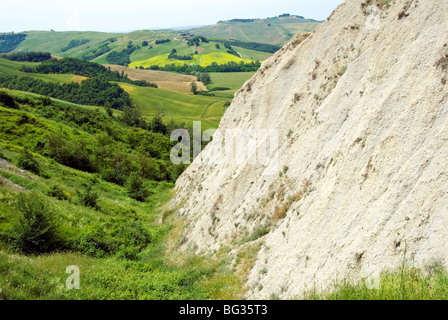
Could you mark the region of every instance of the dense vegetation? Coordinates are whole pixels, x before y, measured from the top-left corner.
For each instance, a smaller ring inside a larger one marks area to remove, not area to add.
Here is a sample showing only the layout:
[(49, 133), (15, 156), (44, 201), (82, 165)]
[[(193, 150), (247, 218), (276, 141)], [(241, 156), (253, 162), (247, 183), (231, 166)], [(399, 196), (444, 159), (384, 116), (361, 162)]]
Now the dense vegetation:
[[(161, 215), (154, 209), (168, 199), (173, 179), (183, 170), (182, 166), (171, 171), (167, 153), (172, 144), (167, 137), (127, 125), (116, 116), (110, 117), (101, 112), (24, 93), (0, 90), (0, 156), (2, 163), (0, 167), (0, 288), (0, 299), (197, 299), (232, 298), (239, 287), (232, 277), (217, 271), (221, 264), (192, 257), (166, 254), (169, 232), (176, 229), (175, 222), (168, 222), (169, 214), (164, 215), (165, 223), (161, 226), (155, 222)], [(65, 286), (66, 268), (69, 264), (81, 267), (81, 290), (67, 290)], [(4, 159), (25, 170), (10, 169)], [(92, 173), (74, 169), (81, 164), (88, 169)], [(4, 181), (11, 181), (16, 187), (5, 186)], [(222, 286), (224, 280), (231, 286)], [(182, 263), (172, 263), (179, 258)], [(112, 182), (117, 178), (121, 183)]]
[(168, 57), (169, 59), (182, 60), (186, 60), (184, 61), (191, 60), (194, 58), (190, 55), (186, 56), (183, 56), (177, 55), (177, 50), (175, 49), (174, 48)]
[(202, 36), (190, 36), (187, 40), (187, 45), (190, 46), (196, 46), (196, 47), (200, 45), (200, 42), (207, 43), (209, 43), (209, 40), (206, 38)]
[(259, 61), (247, 63), (242, 62), (238, 63), (230, 61), (229, 63), (220, 65), (214, 63), (207, 67), (203, 67), (196, 65), (181, 65), (169, 64), (162, 67), (157, 66), (157, 65), (149, 67), (148, 69), (181, 73), (192, 74), (196, 72), (212, 73), (216, 73), (241, 72), (251, 72), (256, 71), (260, 68), (261, 64)]
[(265, 44), (253, 42), (247, 42), (236, 40), (224, 40), (226, 41), (221, 41), (225, 46), (230, 45), (231, 47), (231, 45), (247, 49), (261, 52), (274, 53), (281, 49), (281, 47), (279, 46), (269, 44)]
[(169, 39), (159, 39), (155, 41), (156, 46), (157, 45), (167, 43), (172, 41)]
[(119, 52), (112, 51), (106, 58), (106, 60), (109, 64), (113, 64), (118, 65), (127, 66), (131, 63), (130, 56), (137, 48), (132, 44), (131, 40), (128, 44), (127, 48)]
[(21, 70), (28, 73), (53, 74), (73, 74), (87, 77), (96, 78), (106, 81), (112, 81), (129, 83), (138, 86), (157, 87), (156, 85), (142, 80), (130, 80), (126, 74), (111, 70), (99, 64), (72, 58), (66, 58), (58, 60), (54, 59), (45, 62), (33, 68), (25, 66)]
[[(173, 144), (164, 134), (168, 134), (168, 128), (162, 123), (163, 128), (157, 119), (145, 125), (145, 130), (134, 127), (135, 123), (127, 124), (126, 111), (122, 117), (118, 125), (114, 119), (96, 111), (55, 102), (48, 98), (16, 97), (0, 90), (0, 101), (3, 106), (15, 110), (26, 110), (32, 114), (12, 112), (3, 112), (1, 129), (2, 141), (7, 141), (15, 138), (19, 131), (27, 130), (27, 126), (42, 128), (44, 134), (36, 134), (27, 133), (20, 144), (27, 147), (32, 151), (48, 157), (63, 165), (87, 172), (97, 172), (102, 179), (124, 186), (131, 174), (136, 173), (144, 179), (173, 182), (184, 168), (175, 166), (171, 163), (169, 154)], [(49, 130), (44, 121), (40, 121), (39, 117), (57, 122), (82, 131), (76, 134), (65, 131)], [(171, 131), (177, 128), (175, 123)], [(34, 170), (36, 174), (41, 170)]]
[(20, 53), (16, 53), (4, 54), (0, 55), (0, 58), (6, 59), (11, 61), (30, 62), (41, 62), (49, 60), (52, 58), (51, 54), (46, 52), (18, 52)]
[(90, 42), (90, 40), (88, 39), (83, 39), (79, 40), (75, 39), (73, 40), (71, 40), (69, 44), (65, 47), (61, 49), (61, 52), (65, 52), (73, 48), (78, 47), (85, 44)]
[(417, 268), (405, 261), (401, 267), (391, 270), (382, 272), (376, 279), (365, 279), (355, 283), (347, 280), (335, 282), (332, 288), (323, 292), (316, 290), (306, 294), (303, 298), (311, 300), (411, 300), (448, 300), (448, 273), (441, 263), (435, 262), (426, 266), (422, 269)]
[(114, 109), (122, 110), (127, 106), (131, 106), (131, 101), (129, 95), (121, 87), (114, 83), (111, 83), (105, 80), (94, 78), (82, 81), (81, 84), (75, 83), (61, 84), (35, 79), (28, 77), (9, 76), (0, 74), (0, 87), (16, 90), (25, 91), (47, 96), (79, 104), (88, 105), (104, 106), (108, 105)]
[(101, 56), (111, 51), (110, 46), (109, 48), (108, 43), (105, 43), (98, 48), (91, 51), (87, 53), (82, 56), (82, 59), (85, 60), (89, 61)]
[(255, 19), (230, 19), (232, 20), (224, 21), (219, 21), (218, 23), (228, 22), (233, 23), (250, 23), (255, 21)]
[(0, 34), (0, 53), (8, 53), (16, 49), (19, 44), (23, 41), (24, 41), (27, 36), (27, 34), (22, 33), (18, 34), (13, 33), (9, 34)]

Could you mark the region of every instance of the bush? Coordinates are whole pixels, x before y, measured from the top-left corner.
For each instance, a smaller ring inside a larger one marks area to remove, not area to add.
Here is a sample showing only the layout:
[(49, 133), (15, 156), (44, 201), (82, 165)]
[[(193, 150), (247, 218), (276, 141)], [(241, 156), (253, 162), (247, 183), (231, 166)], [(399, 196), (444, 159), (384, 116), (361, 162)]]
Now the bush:
[(104, 257), (110, 255), (116, 255), (118, 258), (130, 260), (138, 260), (138, 254), (152, 242), (151, 235), (149, 231), (138, 221), (129, 221), (121, 219), (112, 221), (103, 226), (93, 226), (87, 229), (80, 237), (76, 248), (81, 252), (88, 255), (96, 257)]
[(79, 192), (78, 190), (78, 196), (79, 202), (81, 205), (95, 209), (99, 210), (98, 201), (99, 197), (98, 193), (97, 193), (92, 190), (92, 185), (88, 186), (84, 192)]
[(67, 196), (61, 188), (57, 185), (53, 185), (49, 190), (47, 193), (48, 196), (55, 198), (61, 201), (69, 200)]
[(149, 196), (149, 192), (145, 186), (144, 187), (144, 182), (140, 176), (136, 173), (132, 173), (127, 181), (126, 185), (127, 191), (129, 196), (134, 199), (141, 202), (145, 202), (148, 196)]
[(19, 167), (24, 170), (32, 172), (38, 175), (41, 173), (40, 165), (37, 161), (27, 149), (25, 149), (21, 154), (19, 157), (18, 162), (18, 167)]
[(14, 249), (27, 254), (47, 253), (56, 250), (61, 244), (61, 240), (57, 232), (57, 225), (54, 219), (54, 214), (48, 203), (40, 194), (34, 192), (30, 194), (19, 194), (16, 205), (21, 214), (18, 224), (12, 229), (12, 242)]
[(0, 91), (0, 104), (4, 105), (6, 107), (15, 109), (19, 109), (19, 108), (13, 97), (4, 92)]

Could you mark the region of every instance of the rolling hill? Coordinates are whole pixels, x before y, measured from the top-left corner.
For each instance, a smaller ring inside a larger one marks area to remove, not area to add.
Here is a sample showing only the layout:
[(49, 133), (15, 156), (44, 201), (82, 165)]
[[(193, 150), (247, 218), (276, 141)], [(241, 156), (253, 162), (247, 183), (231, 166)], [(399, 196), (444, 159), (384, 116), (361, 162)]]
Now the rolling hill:
[[(5, 52), (21, 52), (42, 51), (51, 53), (54, 57), (73, 57), (103, 64), (111, 64), (135, 67), (148, 67), (152, 65), (162, 66), (168, 64), (182, 65), (186, 63), (207, 66), (213, 63), (223, 64), (233, 61), (238, 62), (243, 61), (248, 62), (257, 60), (264, 61), (296, 34), (311, 32), (321, 23), (298, 16), (288, 16), (274, 18), (242, 20), (237, 19), (195, 29), (179, 31), (171, 30), (143, 30), (126, 33), (78, 32), (28, 31), (18, 34), (4, 34), (0, 36), (13, 39), (14, 45), (3, 48)], [(231, 48), (227, 47), (223, 41), (230, 39), (246, 42), (233, 44)], [(186, 60), (169, 57), (174, 48), (178, 56), (192, 57)], [(262, 46), (247, 46), (247, 43), (265, 44), (276, 45), (267, 49)], [(195, 36), (210, 38), (210, 40), (205, 39), (195, 40)], [(229, 49), (235, 50), (229, 53)]]
[(238, 19), (227, 21), (222, 21), (216, 24), (191, 30), (193, 33), (207, 37), (223, 39), (234, 39), (242, 41), (263, 43), (275, 45), (283, 45), (291, 39), (295, 35), (299, 33), (306, 33), (311, 32), (323, 22), (310, 19), (306, 19), (300, 16), (285, 15), (285, 16), (263, 19)]
[[(197, 45), (188, 45), (187, 37), (177, 32), (159, 31), (138, 31), (126, 34), (120, 34), (92, 32), (59, 32), (31, 31), (26, 33), (26, 38), (12, 52), (20, 52), (43, 51), (48, 52), (57, 57), (70, 57), (82, 59), (102, 64), (114, 64), (129, 65), (133, 67), (142, 65), (147, 67), (151, 64), (162, 66), (166, 64), (182, 64), (186, 62), (190, 64), (198, 64), (206, 66), (214, 62), (223, 63), (234, 61), (265, 59), (271, 55), (254, 50), (238, 49), (240, 57), (229, 55), (226, 48), (217, 41), (209, 42), (201, 42)], [(175, 48), (178, 56), (192, 56), (192, 60), (187, 61), (167, 58)], [(119, 57), (112, 58), (111, 54)]]

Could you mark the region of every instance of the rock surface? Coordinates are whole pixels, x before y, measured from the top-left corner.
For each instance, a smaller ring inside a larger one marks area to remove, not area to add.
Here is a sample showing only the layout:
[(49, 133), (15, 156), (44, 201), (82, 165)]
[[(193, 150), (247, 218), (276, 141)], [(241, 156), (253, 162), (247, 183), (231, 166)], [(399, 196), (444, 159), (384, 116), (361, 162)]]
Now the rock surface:
[[(180, 218), (185, 219), (185, 241), (182, 248), (193, 248), (197, 252), (216, 251), (226, 246), (235, 248), (254, 240), (263, 242), (247, 282), (247, 298), (262, 299), (272, 297), (293, 298), (314, 287), (325, 289), (336, 279), (348, 278), (356, 280), (386, 269), (394, 269), (406, 259), (419, 267), (438, 261), (448, 265), (448, 2), (428, 0), (397, 0), (382, 8), (371, 8), (359, 0), (347, 0), (337, 8), (327, 21), (308, 37), (299, 36), (264, 63), (259, 71), (238, 93), (223, 119), (214, 139), (177, 182), (177, 192), (171, 203)], [(210, 164), (203, 160), (221, 156), (215, 154), (223, 144), (220, 138), (232, 129), (271, 129), (278, 130), (278, 163), (254, 164), (248, 160), (233, 164)]]

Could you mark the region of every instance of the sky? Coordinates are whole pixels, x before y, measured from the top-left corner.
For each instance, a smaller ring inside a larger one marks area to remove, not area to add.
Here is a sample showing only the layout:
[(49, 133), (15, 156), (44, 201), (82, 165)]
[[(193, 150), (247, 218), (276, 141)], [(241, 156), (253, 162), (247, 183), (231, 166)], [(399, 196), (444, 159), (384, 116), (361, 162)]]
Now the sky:
[(35, 30), (81, 31), (125, 32), (148, 29), (158, 29), (174, 27), (206, 25), (214, 24), (221, 20), (228, 20), (236, 18), (265, 18), (287, 13), (298, 15), (317, 20), (325, 20), (331, 13), (344, 0), (201, 0), (161, 0), (157, 1), (131, 0), (61, 0), (57, 1), (43, 0), (21, 0), (2, 3), (0, 14), (0, 32), (17, 32)]

